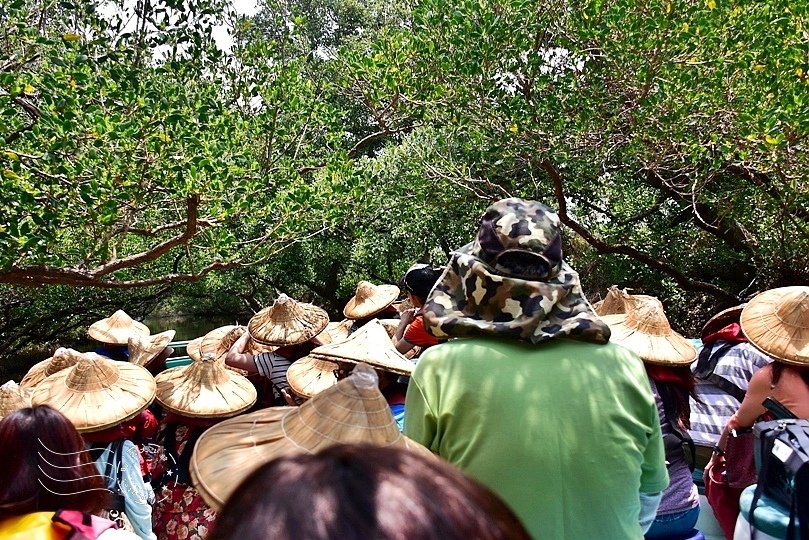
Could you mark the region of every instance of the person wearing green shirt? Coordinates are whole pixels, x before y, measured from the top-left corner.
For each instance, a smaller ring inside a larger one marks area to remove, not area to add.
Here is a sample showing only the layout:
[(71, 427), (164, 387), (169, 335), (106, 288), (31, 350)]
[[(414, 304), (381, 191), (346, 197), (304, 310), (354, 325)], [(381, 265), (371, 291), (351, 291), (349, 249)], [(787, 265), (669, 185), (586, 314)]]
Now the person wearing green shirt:
[(455, 252), (427, 300), (424, 311), (426, 328), (438, 338), (456, 338), (425, 351), (410, 379), (404, 433), (482, 482), (506, 501), (535, 538), (562, 539), (640, 539), (653, 520), (661, 492), (668, 484), (658, 412), (641, 359), (629, 350), (608, 342), (610, 333), (583, 296), (577, 274), (562, 260), (561, 237), (558, 215), (539, 202), (508, 198), (491, 205), (484, 215), (475, 241)]

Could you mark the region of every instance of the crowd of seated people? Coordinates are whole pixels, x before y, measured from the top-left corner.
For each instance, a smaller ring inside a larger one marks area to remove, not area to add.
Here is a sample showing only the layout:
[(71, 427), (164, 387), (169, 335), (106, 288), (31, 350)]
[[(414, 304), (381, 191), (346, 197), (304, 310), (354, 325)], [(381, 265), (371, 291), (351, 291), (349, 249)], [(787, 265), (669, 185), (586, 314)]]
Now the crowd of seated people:
[[(7, 458), (0, 472), (0, 538), (139, 538), (146, 539), (353, 538), (642, 538), (671, 540), (697, 538), (700, 500), (692, 469), (722, 470), (728, 434), (766, 416), (763, 399), (775, 398), (799, 418), (809, 418), (809, 364), (799, 328), (809, 327), (809, 287), (772, 288), (712, 317), (703, 328), (700, 348), (673, 330), (658, 298), (611, 289), (608, 304), (592, 307), (583, 294), (577, 273), (563, 259), (560, 220), (550, 208), (534, 201), (507, 198), (487, 208), (474, 241), (453, 253), (444, 268), (415, 263), (396, 285), (361, 281), (343, 311), (344, 320), (330, 321), (326, 310), (283, 294), (244, 325), (221, 327), (187, 344), (187, 363), (169, 368), (174, 330), (155, 334), (121, 310), (90, 325), (87, 335), (98, 343), (93, 353), (61, 348), (31, 369), (22, 382), (0, 386), (0, 449)], [(732, 537), (739, 504), (725, 494), (712, 508), (727, 537)]]

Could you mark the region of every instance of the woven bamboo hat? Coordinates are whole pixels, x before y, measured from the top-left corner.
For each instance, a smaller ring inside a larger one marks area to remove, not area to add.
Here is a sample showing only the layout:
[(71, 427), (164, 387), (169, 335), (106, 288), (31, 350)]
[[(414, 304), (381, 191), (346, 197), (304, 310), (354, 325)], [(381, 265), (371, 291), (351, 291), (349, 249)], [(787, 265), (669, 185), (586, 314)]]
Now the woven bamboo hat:
[(12, 412), (18, 409), (30, 406), (30, 400), (23, 390), (19, 387), (15, 381), (8, 381), (0, 387), (0, 420)]
[(127, 345), (129, 337), (136, 335), (148, 336), (151, 332), (146, 325), (134, 320), (126, 313), (122, 310), (118, 310), (110, 317), (97, 321), (90, 326), (88, 330), (88, 335), (94, 340), (105, 343), (119, 345)]
[(66, 348), (60, 348), (55, 351), (53, 356), (32, 366), (20, 382), (20, 386), (23, 390), (32, 391), (43, 381), (49, 376), (74, 365), (78, 362), (81, 357), (81, 353), (72, 349)]
[(131, 335), (128, 341), (129, 361), (134, 364), (146, 367), (154, 359), (166, 348), (173, 339), (175, 335), (175, 330), (169, 330), (164, 332), (152, 335)]
[(740, 322), (743, 333), (752, 344), (766, 354), (784, 363), (796, 366), (809, 366), (809, 286), (793, 286), (773, 289), (763, 292), (752, 299), (743, 309)]
[[(217, 361), (224, 362), (228, 352), (233, 345), (247, 330), (245, 326), (231, 325), (227, 325), (215, 329), (203, 336), (193, 355), (189, 352), (189, 356), (195, 361), (200, 359), (207, 354), (213, 354)], [(266, 351), (274, 350), (276, 348), (260, 344), (250, 337), (245, 350), (253, 354)]]
[(201, 336), (189, 341), (186, 347), (186, 354), (190, 357), (192, 361), (197, 361), (201, 359), (202, 355), (200, 349), (204, 336)]
[(379, 320), (373, 319), (343, 341), (317, 347), (309, 354), (314, 358), (324, 360), (355, 363), (364, 362), (375, 368), (403, 375), (410, 375), (415, 367), (415, 363), (409, 360), (397, 351), (387, 331)]
[(145, 368), (131, 363), (114, 361), (94, 353), (82, 353), (78, 362), (73, 366), (50, 376), (37, 386), (32, 398), (33, 405), (47, 404), (63, 413), (74, 425), (79, 432), (84, 433), (100, 431), (116, 425), (137, 415), (153, 401), (156, 390), (154, 378)]
[(398, 287), (394, 285), (385, 284), (377, 286), (367, 281), (360, 281), (357, 286), (355, 296), (351, 298), (344, 308), (343, 312), (345, 317), (349, 319), (365, 319), (371, 317), (389, 306), (395, 301), (398, 296), (400, 291)]
[(223, 421), (209, 429), (198, 440), (189, 467), (193, 482), (205, 501), (214, 509), (219, 510), (237, 486), (258, 467), (278, 457), (303, 453), (314, 453), (326, 447), (340, 443), (368, 443), (383, 446), (407, 447), (431, 455), (427, 449), (402, 435), (398, 429), (389, 407), (378, 388), (378, 379), (372, 368), (361, 364), (355, 368), (351, 375), (298, 407), (273, 407)]
[(696, 359), (697, 354), (696, 350), (689, 340), (672, 330), (664, 312), (662, 304), (657, 298), (644, 295), (629, 295), (626, 299), (626, 313), (601, 316), (612, 332), (610, 341), (617, 343), (635, 352), (647, 363), (672, 366), (689, 365)]
[(626, 298), (629, 294), (627, 289), (621, 290), (616, 286), (612, 286), (608, 289), (606, 297), (602, 300), (596, 303), (593, 307), (596, 313), (600, 316), (604, 315), (619, 314), (625, 313), (625, 302)]
[(324, 330), (317, 336), (319, 341), (323, 344), (327, 344), (341, 341), (347, 338), (350, 334), (350, 330), (354, 322), (352, 319), (345, 319), (341, 321), (329, 322)]
[(213, 354), (207, 353), (201, 359), (186, 366), (167, 369), (156, 376), (155, 380), (157, 388), (156, 399), (164, 408), (183, 417), (196, 418), (221, 418), (233, 416), (247, 410), (256, 402), (257, 396), (256, 390), (250, 381), (244, 377), (225, 368), (223, 363), (216, 360)]
[(275, 301), (273, 305), (258, 312), (251, 318), (248, 324), (248, 331), (253, 339), (263, 345), (282, 346), (303, 343), (319, 334), (327, 325), (329, 321), (326, 311), (312, 304), (296, 301), (285, 294), (281, 294)]
[(710, 318), (701, 330), (701, 337), (703, 340), (709, 335), (714, 333), (735, 322), (739, 322), (741, 313), (746, 304), (741, 304), (721, 311)]
[(337, 384), (338, 380), (335, 372), (340, 366), (335, 362), (310, 356), (305, 356), (292, 363), (287, 370), (286, 376), (290, 387), (296, 395), (308, 399)]

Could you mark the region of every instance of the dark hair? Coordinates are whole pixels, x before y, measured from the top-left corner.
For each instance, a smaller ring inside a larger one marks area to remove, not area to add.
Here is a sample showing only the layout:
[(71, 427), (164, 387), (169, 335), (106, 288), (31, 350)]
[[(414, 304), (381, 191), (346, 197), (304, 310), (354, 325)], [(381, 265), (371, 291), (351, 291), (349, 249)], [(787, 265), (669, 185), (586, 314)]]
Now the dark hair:
[(430, 291), (440, 277), (440, 271), (423, 264), (415, 264), (406, 272), (401, 281), (402, 287), (408, 292), (417, 297), (424, 303)]
[(334, 445), (314, 455), (306, 454), (280, 458), (262, 466), (237, 488), (220, 513), (209, 540), (298, 539), (417, 539), (466, 540), (471, 539), (528, 539), (529, 535), (511, 510), (493, 493), (446, 462), (420, 455), (404, 449), (366, 445)]
[(684, 366), (666, 366), (644, 363), (648, 375), (654, 382), (662, 401), (667, 418), (674, 419), (679, 425), (679, 429), (690, 429), (690, 411), (689, 396), (696, 398), (695, 389), (695, 378), (688, 365)]
[(95, 513), (107, 506), (108, 492), (98, 471), (85, 450), (83, 440), (71, 422), (61, 413), (46, 405), (41, 405), (14, 411), (0, 421), (0, 455), (5, 460), (0, 470), (0, 519), (40, 511), (54, 511), (65, 509)]
[(780, 379), (784, 370), (789, 370), (798, 374), (806, 385), (809, 386), (809, 368), (805, 368), (796, 366), (788, 365), (774, 360), (772, 363), (772, 375), (771, 384), (776, 385)]

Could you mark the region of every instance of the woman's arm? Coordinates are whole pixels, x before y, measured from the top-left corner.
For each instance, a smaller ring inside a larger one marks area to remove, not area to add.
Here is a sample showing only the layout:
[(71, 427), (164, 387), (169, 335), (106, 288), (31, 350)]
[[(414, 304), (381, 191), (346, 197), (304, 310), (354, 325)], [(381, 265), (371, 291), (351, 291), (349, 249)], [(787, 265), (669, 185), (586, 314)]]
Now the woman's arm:
[(772, 392), (770, 385), (772, 377), (772, 371), (771, 366), (766, 366), (755, 373), (751, 379), (745, 397), (738, 410), (729, 420), (723, 431), (717, 444), (717, 448), (722, 452), (725, 450), (727, 438), (733, 430), (750, 427), (755, 423), (756, 419), (766, 411), (763, 402)]
[(225, 362), (228, 366), (244, 370), (250, 373), (257, 373), (257, 368), (252, 354), (243, 352), (250, 337), (249, 333), (245, 331), (235, 343), (230, 348), (225, 358)]
[(404, 334), (407, 328), (414, 319), (415, 315), (415, 309), (410, 309), (403, 312), (401, 315), (400, 321), (393, 337), (394, 344), (398, 352), (404, 354), (411, 350), (415, 345), (403, 338)]

